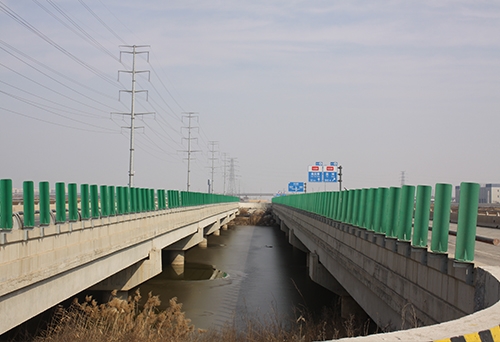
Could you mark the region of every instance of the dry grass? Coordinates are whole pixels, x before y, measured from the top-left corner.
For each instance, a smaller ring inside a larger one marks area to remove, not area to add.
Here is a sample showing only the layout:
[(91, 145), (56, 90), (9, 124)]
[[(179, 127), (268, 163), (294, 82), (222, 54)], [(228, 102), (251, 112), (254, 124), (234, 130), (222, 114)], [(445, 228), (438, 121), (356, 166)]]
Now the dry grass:
[(236, 329), (234, 322), (229, 323), (221, 329), (208, 331), (196, 330), (181, 310), (182, 306), (174, 298), (170, 300), (168, 309), (162, 311), (158, 309), (160, 302), (158, 296), (154, 296), (150, 293), (144, 306), (140, 308), (138, 304), (141, 297), (139, 291), (125, 301), (115, 297), (107, 303), (99, 305), (90, 296), (81, 304), (76, 299), (68, 309), (59, 308), (50, 327), (33, 341), (40, 342), (84, 342), (123, 342), (121, 341), (152, 342), (166, 341), (179, 342), (252, 341), (256, 342), (291, 341), (317, 341), (348, 336), (367, 335), (367, 324), (356, 327), (354, 317), (348, 320), (343, 320), (337, 315), (338, 310), (327, 309), (317, 318), (304, 310), (296, 312), (296, 318), (288, 320), (279, 319), (278, 316), (262, 318), (254, 317), (244, 317), (245, 327)]
[(60, 308), (54, 317), (53, 321), (48, 330), (35, 340), (36, 342), (85, 341), (91, 342), (104, 341), (110, 342), (119, 341), (135, 341), (139, 342), (146, 341), (187, 341), (194, 332), (194, 328), (181, 310), (182, 305), (176, 302), (176, 298), (171, 299), (169, 308), (160, 312), (158, 308), (160, 301), (158, 296), (154, 296), (150, 293), (147, 301), (140, 310), (138, 303), (141, 298), (139, 291), (125, 301), (115, 297), (107, 303), (99, 305), (89, 296), (83, 304), (75, 300), (69, 309)]

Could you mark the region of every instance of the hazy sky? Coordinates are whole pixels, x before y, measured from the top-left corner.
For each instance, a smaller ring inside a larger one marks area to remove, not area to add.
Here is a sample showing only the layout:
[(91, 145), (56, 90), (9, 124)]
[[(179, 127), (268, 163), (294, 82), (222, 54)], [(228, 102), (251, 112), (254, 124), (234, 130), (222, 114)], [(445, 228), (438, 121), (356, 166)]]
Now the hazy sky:
[[(112, 115), (111, 112), (130, 112), (130, 94), (118, 91), (131, 89), (131, 75), (122, 73), (118, 82), (118, 70), (131, 70), (132, 56), (124, 53), (120, 64), (120, 45), (149, 45), (150, 59), (144, 54), (137, 56), (137, 70), (151, 70), (150, 83), (146, 73), (138, 75), (137, 89), (150, 92), (137, 94), (136, 112), (156, 112), (138, 119), (135, 158), (134, 186), (186, 190), (187, 166), (186, 155), (188, 131), (183, 112), (198, 112), (199, 119), (192, 122), (192, 149), (201, 151), (192, 155), (191, 191), (206, 191), (213, 155), (215, 168), (215, 192), (223, 192), (223, 154), (235, 159), (236, 188), (244, 192), (274, 192), (285, 189), (290, 181), (306, 181), (308, 166), (318, 161), (336, 161), (343, 166), (343, 185), (348, 188), (392, 186), (401, 184), (402, 170), (407, 184), (459, 183), (465, 181), (500, 183), (499, 133), (500, 123), (500, 1), (421, 0), (379, 1), (179, 0), (0, 0), (0, 56), (1, 178), (11, 178), (19, 188), (24, 180), (119, 185), (128, 184), (129, 148), (129, 116)], [(326, 186), (309, 184), (309, 189), (322, 190)], [(211, 154), (209, 141), (218, 141)], [(338, 189), (337, 185), (330, 184), (325, 189)]]

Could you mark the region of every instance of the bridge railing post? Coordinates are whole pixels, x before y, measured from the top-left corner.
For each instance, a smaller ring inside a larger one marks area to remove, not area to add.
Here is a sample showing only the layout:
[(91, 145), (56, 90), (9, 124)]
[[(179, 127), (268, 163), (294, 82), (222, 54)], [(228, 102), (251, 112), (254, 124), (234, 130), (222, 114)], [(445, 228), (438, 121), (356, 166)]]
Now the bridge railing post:
[(49, 181), (43, 181), (39, 183), (39, 202), (40, 224), (41, 226), (50, 225), (51, 221), (50, 210), (50, 196)]
[(108, 187), (105, 185), (101, 185), (100, 188), (100, 199), (101, 215), (102, 217), (106, 217), (109, 215), (108, 202)]
[(34, 186), (34, 181), (24, 181), (23, 184), (23, 228), (29, 228), (34, 227), (35, 223), (35, 209)]
[(116, 216), (117, 209), (116, 208), (116, 201), (115, 186), (108, 186), (108, 212), (109, 216)]
[(72, 222), (78, 221), (79, 217), (78, 216), (78, 201), (77, 188), (77, 184), (75, 183), (69, 183), (68, 186), (68, 219), (71, 223)]
[(367, 203), (366, 208), (364, 228), (368, 230), (372, 230), (374, 215), (375, 199), (376, 193), (376, 189), (374, 188), (369, 188), (367, 191)]
[(460, 186), (460, 198), (458, 216), (457, 231), (455, 255), (455, 260), (463, 262), (472, 262), (474, 259), (474, 254), (478, 209), (480, 185), (477, 183), (462, 182)]
[(87, 184), (81, 184), (80, 187), (80, 210), (81, 218), (82, 220), (86, 220), (90, 218), (89, 197), (89, 185)]
[(414, 229), (412, 239), (412, 245), (418, 247), (426, 247), (428, 240), (428, 229), (430, 214), (430, 207), (431, 201), (432, 187), (425, 185), (418, 185), (417, 188), (416, 205), (415, 212), (414, 225)]
[(452, 186), (451, 184), (439, 183), (435, 187), (435, 197), (432, 223), (431, 246), (431, 251), (435, 253), (448, 253), (448, 238), (450, 217)]
[(401, 189), (401, 193), (400, 197), (397, 223), (396, 234), (399, 240), (404, 241), (410, 241), (411, 239), (412, 226), (414, 209), (415, 195), (415, 186), (409, 185), (403, 185)]
[(63, 182), (58, 182), (55, 184), (56, 188), (56, 223), (62, 223), (66, 221), (66, 202), (65, 183)]
[(94, 184), (90, 185), (90, 195), (91, 213), (91, 217), (95, 219), (99, 218), (100, 217), (99, 204), (99, 200), (98, 185)]
[(385, 212), (385, 214), (387, 217), (387, 225), (386, 236), (394, 238), (398, 237), (397, 236), (396, 232), (397, 222), (397, 217), (399, 209), (399, 201), (401, 188), (397, 187), (391, 187), (389, 190), (389, 194)]
[(10, 230), (13, 228), (12, 207), (13, 203), (12, 202), (12, 179), (1, 179), (0, 182), (0, 229), (6, 229)]

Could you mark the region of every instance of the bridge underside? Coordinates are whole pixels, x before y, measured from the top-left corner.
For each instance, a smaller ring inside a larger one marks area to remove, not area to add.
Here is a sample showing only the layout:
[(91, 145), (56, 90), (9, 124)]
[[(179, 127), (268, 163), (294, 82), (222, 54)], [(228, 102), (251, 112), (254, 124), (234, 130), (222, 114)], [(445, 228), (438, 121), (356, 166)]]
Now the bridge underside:
[(183, 208), (99, 219), (39, 227), (31, 230), (13, 230), (4, 237), (4, 242), (0, 247), (2, 251), (2, 262), (0, 266), (0, 312), (5, 313), (0, 321), (0, 335), (34, 316), (82, 291), (91, 287), (98, 290), (113, 290), (126, 291), (153, 277), (162, 271), (162, 248), (181, 252), (203, 242), (207, 235), (215, 233), (235, 217), (238, 210), (238, 203)]

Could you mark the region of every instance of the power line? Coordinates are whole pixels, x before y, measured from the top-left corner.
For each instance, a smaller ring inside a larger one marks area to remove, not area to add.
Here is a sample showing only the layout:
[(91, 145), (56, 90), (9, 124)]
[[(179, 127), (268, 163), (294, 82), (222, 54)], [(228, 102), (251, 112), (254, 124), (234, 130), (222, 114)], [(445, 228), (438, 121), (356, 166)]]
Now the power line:
[(126, 44), (126, 42), (113, 30), (106, 24), (104, 20), (102, 20), (88, 5), (87, 6), (83, 0), (79, 0), (80, 4), (95, 18), (113, 35), (124, 44)]
[(4, 4), (0, 2), (0, 9), (6, 14), (21, 25), (55, 48), (80, 65), (90, 71), (97, 76), (109, 83), (115, 85), (116, 83), (108, 76), (80, 59), (61, 46), (44, 34), (39, 30), (24, 19), (14, 11)]

